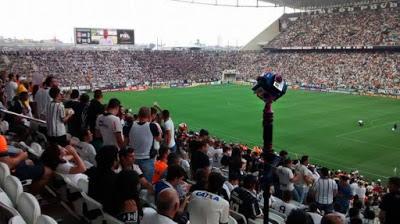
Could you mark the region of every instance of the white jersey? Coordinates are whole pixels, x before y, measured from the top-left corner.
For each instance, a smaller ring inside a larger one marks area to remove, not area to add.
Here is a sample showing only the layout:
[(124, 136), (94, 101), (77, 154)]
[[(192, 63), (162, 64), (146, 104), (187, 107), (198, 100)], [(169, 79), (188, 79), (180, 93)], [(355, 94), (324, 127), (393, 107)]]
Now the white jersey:
[(103, 145), (113, 145), (119, 148), (115, 133), (119, 133), (123, 138), (122, 131), (122, 126), (120, 120), (117, 116), (110, 114), (102, 114), (97, 117), (96, 123), (96, 127), (100, 132), (102, 136), (103, 141)]
[(233, 189), (234, 189), (239, 186), (235, 185), (232, 185), (229, 181), (225, 181), (223, 185), (223, 190), (224, 188), (226, 192), (229, 198), (230, 198), (230, 195)]
[[(158, 151), (160, 148), (160, 142), (158, 141), (154, 138), (153, 143), (153, 148)], [(151, 122), (156, 125), (161, 136), (162, 136), (162, 130), (159, 124), (155, 122)]]
[(366, 195), (366, 188), (363, 186), (359, 187), (356, 189), (356, 196), (357, 194), (360, 199), (364, 199)]
[(331, 179), (327, 178), (319, 178), (314, 184), (312, 188), (316, 194), (315, 198), (317, 203), (322, 204), (332, 204), (333, 200), (334, 192), (338, 190), (338, 187), (335, 181)]
[(294, 177), (292, 170), (286, 167), (281, 166), (277, 168), (277, 171), (276, 171), (279, 178), (280, 185), (280, 189), (283, 191), (287, 190), (289, 191), (293, 191), (294, 189), (294, 185), (291, 181), (292, 177), (293, 179)]
[(296, 205), (279, 200), (272, 202), (272, 208), (277, 211), (286, 215), (289, 215), (291, 211), (300, 208), (296, 206)]
[(300, 178), (298, 183), (297, 184), (297, 185), (301, 186), (305, 186), (308, 184), (305, 181), (304, 177), (308, 176), (308, 177), (312, 178), (312, 174), (311, 172), (305, 165), (301, 164), (300, 165), (298, 169), (299, 175), (300, 173)]
[(353, 196), (356, 195), (356, 192), (359, 187), (357, 182), (352, 182), (354, 183), (350, 184), (351, 191)]
[(151, 150), (154, 138), (152, 133), (151, 131), (150, 124), (152, 124), (148, 122), (140, 123), (142, 122), (137, 122), (135, 121), (132, 126), (129, 133), (129, 146), (134, 149), (136, 159), (149, 159), (150, 157), (150, 150)]
[(178, 224), (170, 218), (166, 216), (153, 212), (147, 212), (149, 208), (145, 208), (143, 218), (140, 223), (143, 224)]
[(175, 146), (175, 135), (174, 124), (171, 118), (169, 118), (166, 122), (165, 120), (164, 126), (166, 131), (170, 131), (171, 137), (170, 143), (168, 145), (169, 148), (173, 148), (171, 147)]
[(206, 191), (194, 191), (191, 195), (191, 200), (188, 205), (188, 209), (190, 218), (190, 224), (207, 224), (224, 223), (228, 223), (229, 217), (229, 205), (228, 201), (217, 195)]
[(211, 160), (212, 167), (217, 167), (217, 168), (221, 166), (220, 162), (223, 155), (223, 149), (221, 148), (216, 149), (213, 147), (209, 147), (208, 150), (207, 154)]
[(66, 135), (66, 130), (65, 125), (63, 120), (65, 117), (65, 110), (63, 104), (58, 102), (52, 101), (47, 106), (46, 114), (47, 114), (46, 118), (47, 130), (48, 136), (55, 137)]

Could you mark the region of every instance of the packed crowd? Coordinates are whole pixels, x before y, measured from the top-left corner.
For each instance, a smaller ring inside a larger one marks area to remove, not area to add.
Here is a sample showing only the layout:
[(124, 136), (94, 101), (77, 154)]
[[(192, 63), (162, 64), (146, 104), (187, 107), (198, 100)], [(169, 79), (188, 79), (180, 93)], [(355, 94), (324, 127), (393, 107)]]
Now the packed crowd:
[(375, 92), (379, 90), (387, 92), (389, 94), (398, 94), (400, 89), (399, 77), (400, 73), (400, 67), (399, 63), (400, 57), (400, 53), (383, 52), (385, 53), (343, 53), (280, 53), (270, 54), (268, 63), (274, 70), (278, 71), (293, 85), (322, 88), (355, 90), (360, 92), (367, 91)]
[(400, 20), (399, 16), (400, 8), (394, 8), (390, 9), (368, 10), (350, 12), (310, 15), (304, 14), (300, 16), (293, 22), (288, 21), (288, 27), (267, 45), (270, 47), (294, 47), (309, 46), (313, 47), (326, 46), (400, 46)]
[(114, 51), (80, 50), (71, 48), (70, 50), (31, 50), (3, 51), (2, 55), (6, 56), (11, 63), (9, 66), (11, 70), (19, 74), (30, 74), (37, 73), (56, 76), (60, 81), (61, 85), (66, 87), (80, 85), (84, 86), (105, 87), (133, 85), (142, 85), (147, 82), (178, 82), (182, 80), (187, 80), (200, 82), (220, 79), (222, 72), (226, 69), (232, 69), (241, 53), (186, 51), (140, 51), (118, 50)]
[[(385, 224), (397, 223), (400, 218), (400, 179), (395, 177), (388, 179), (388, 188), (384, 188), (379, 179), (376, 183), (366, 181), (357, 171), (346, 172), (336, 171), (309, 164), (313, 159), (303, 155), (300, 160), (291, 160), (286, 152), (282, 151), (278, 154), (262, 154), (260, 148), (251, 149), (244, 145), (227, 143), (211, 136), (204, 128), (197, 133), (189, 132), (186, 124), (173, 125), (173, 114), (155, 104), (151, 108), (141, 107), (135, 115), (123, 108), (119, 100), (115, 98), (103, 103), (102, 91), (96, 89), (92, 100), (87, 94), (74, 90), (67, 96), (63, 96), (57, 79), (51, 76), (47, 77), (34, 93), (26, 83), (17, 82), (14, 74), (8, 74), (5, 86), (14, 86), (9, 91), (14, 95), (3, 105), (11, 111), (25, 116), (44, 119), (47, 123), (37, 126), (28, 118), (5, 116), (1, 122), (1, 130), (8, 138), (0, 134), (0, 162), (6, 163), (19, 180), (33, 179), (30, 189), (33, 194), (42, 194), (45, 185), (52, 185), (55, 174), (64, 175), (72, 182), (79, 182), (78, 178), (86, 178), (88, 182), (88, 195), (103, 205), (103, 210), (125, 223), (160, 224), (173, 223), (228, 223), (231, 214), (240, 214), (236, 218), (239, 223), (246, 221), (259, 220), (263, 218), (262, 206), (268, 206), (288, 224), (351, 223), (371, 223), (378, 218)], [(22, 142), (29, 146), (33, 142), (40, 142), (45, 150), (34, 160), (25, 150), (18, 150)], [(263, 181), (269, 179), (273, 185), (269, 190), (274, 195), (264, 202), (261, 191)], [(148, 195), (154, 196), (154, 201), (142, 201), (140, 195), (140, 189), (144, 189)], [(272, 177), (263, 177), (263, 170), (266, 165), (272, 167), (273, 173)], [(157, 210), (149, 208), (152, 203)], [(13, 146), (12, 142), (20, 142)]]
[(356, 91), (382, 91), (388, 94), (398, 94), (400, 89), (399, 77), (400, 71), (400, 54), (395, 52), (368, 52), (358, 53), (352, 52), (330, 53), (322, 52), (306, 53), (294, 52), (286, 53), (252, 52), (178, 51), (102, 51), (69, 49), (71, 50), (37, 50), (3, 51), (2, 55), (7, 56), (9, 63), (3, 67), (23, 77), (33, 77), (34, 84), (38, 84), (43, 75), (54, 75), (59, 80), (61, 87), (71, 87), (86, 86), (90, 89), (124, 87), (132, 85), (141, 85), (160, 82), (207, 82), (220, 80), (224, 70), (236, 70), (238, 78), (243, 80), (254, 79), (268, 67), (284, 76), (287, 81), (293, 85), (322, 88), (355, 90)]

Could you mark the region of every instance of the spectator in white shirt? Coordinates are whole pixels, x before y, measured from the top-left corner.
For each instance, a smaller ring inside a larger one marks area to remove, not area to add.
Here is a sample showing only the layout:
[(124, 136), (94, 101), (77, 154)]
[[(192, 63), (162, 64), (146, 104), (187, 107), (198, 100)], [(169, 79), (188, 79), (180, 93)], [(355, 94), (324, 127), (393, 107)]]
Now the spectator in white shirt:
[(298, 209), (299, 208), (295, 205), (290, 203), (290, 202), (292, 198), (292, 193), (289, 191), (283, 191), (282, 198), (283, 199), (272, 203), (272, 208), (277, 211), (286, 215), (289, 215), (293, 209)]
[(50, 144), (46, 149), (41, 156), (41, 161), (42, 159), (44, 165), (56, 172), (65, 175), (73, 181), (75, 179), (73, 175), (82, 173), (86, 171), (86, 167), (83, 161), (78, 154), (75, 149), (75, 148), (70, 145), (68, 145), (64, 148), (58, 145), (54, 144)]
[(47, 114), (46, 118), (47, 134), (49, 142), (55, 143), (65, 147), (68, 144), (66, 134), (66, 130), (65, 123), (72, 117), (73, 111), (66, 112), (66, 111), (62, 103), (62, 99), (61, 90), (57, 87), (52, 87), (49, 91), (49, 95), (53, 100), (47, 106), (46, 114)]
[(77, 151), (83, 160), (87, 162), (90, 167), (87, 168), (90, 168), (91, 166), (95, 166), (96, 164), (95, 155), (96, 157), (96, 151), (93, 145), (90, 143), (93, 139), (93, 135), (89, 129), (85, 129), (82, 133), (81, 140), (78, 144), (77, 142), (76, 149)]
[(180, 206), (179, 199), (177, 192), (172, 188), (166, 188), (166, 189), (160, 192), (158, 196), (157, 205), (157, 213), (153, 213), (149, 214), (150, 213), (145, 213), (143, 218), (141, 222), (141, 224), (178, 224), (173, 220), (178, 211)]
[(36, 111), (38, 118), (45, 120), (46, 118), (46, 112), (47, 105), (51, 102), (51, 98), (49, 94), (49, 89), (53, 87), (57, 87), (58, 83), (56, 79), (52, 76), (48, 76), (45, 80), (42, 87), (37, 91), (34, 97), (34, 101), (36, 102)]
[(139, 166), (135, 163), (135, 157), (134, 150), (131, 148), (124, 148), (119, 151), (119, 153), (120, 165), (123, 171), (124, 170), (132, 170), (136, 172), (138, 174), (139, 178), (139, 182), (141, 185), (141, 187), (147, 189), (148, 192), (152, 194), (154, 193), (154, 189), (152, 184), (145, 178), (142, 171)]
[(4, 88), (7, 104), (8, 104), (12, 101), (15, 96), (17, 91), (18, 85), (16, 82), (16, 77), (14, 73), (10, 73), (8, 77), (9, 79), (7, 83), (5, 85), (5, 90)]
[(224, 181), (226, 182), (223, 184), (223, 188), (226, 192), (228, 197), (228, 199), (230, 199), (230, 195), (233, 189), (234, 189), (239, 186), (240, 176), (240, 175), (234, 172), (230, 173), (229, 173), (228, 177), (228, 181)]
[(189, 203), (188, 208), (190, 219), (190, 224), (207, 224), (228, 223), (229, 217), (229, 202), (217, 194), (221, 189), (224, 182), (224, 179), (221, 174), (217, 173), (211, 173), (208, 180), (208, 184), (207, 191), (203, 190), (195, 191), (191, 194), (191, 199)]
[(350, 181), (350, 186), (353, 197), (355, 194), (356, 196), (356, 192), (358, 188), (358, 182), (354, 179), (356, 178), (351, 178)]
[(129, 132), (129, 147), (134, 149), (135, 154), (136, 158), (136, 162), (142, 170), (146, 179), (151, 183), (154, 173), (154, 157), (156, 156), (157, 152), (153, 147), (154, 140), (161, 140), (161, 135), (158, 126), (154, 123), (150, 122), (151, 117), (151, 113), (149, 107), (141, 107), (138, 112), (138, 120), (134, 121)]
[(97, 136), (101, 136), (103, 140), (103, 145), (114, 145), (120, 149), (124, 146), (124, 142), (122, 130), (122, 125), (119, 117), (117, 117), (120, 111), (120, 101), (115, 98), (111, 98), (107, 106), (106, 112), (98, 116), (96, 122)]
[(300, 163), (297, 170), (298, 172), (299, 177), (299, 181), (295, 184), (295, 187), (299, 195), (299, 202), (302, 203), (303, 203), (306, 196), (308, 192), (309, 187), (308, 186), (312, 184), (313, 180), (313, 177), (311, 172), (307, 167), (309, 164), (309, 160), (308, 156), (302, 156)]
[(165, 132), (164, 137), (165, 144), (167, 145), (171, 152), (171, 153), (175, 153), (177, 148), (176, 144), (175, 143), (175, 133), (174, 124), (171, 118), (170, 117), (170, 112), (167, 110), (163, 110), (162, 112), (162, 116), (164, 123)]
[(313, 179), (314, 182), (320, 178), (320, 176), (316, 169), (314, 165), (309, 165), (308, 169), (311, 171)]
[(318, 207), (322, 212), (322, 209), (325, 213), (329, 213), (332, 212), (333, 208), (333, 199), (335, 195), (336, 195), (338, 191), (338, 187), (335, 181), (329, 177), (329, 170), (325, 167), (324, 166), (321, 170), (321, 177), (313, 184), (312, 189), (315, 195), (315, 197)]
[(294, 200), (299, 201), (299, 197), (297, 192), (295, 188), (294, 187), (294, 182), (296, 182), (300, 179), (298, 175), (294, 176), (292, 169), (292, 160), (290, 159), (285, 159), (283, 162), (283, 166), (279, 166), (276, 171), (276, 173), (279, 177), (280, 189), (283, 193), (283, 191), (288, 191), (292, 192), (292, 196)]
[(366, 187), (365, 187), (363, 182), (359, 181), (358, 184), (358, 188), (356, 190), (356, 194), (354, 195), (357, 195), (361, 202), (364, 202), (365, 201), (366, 193)]

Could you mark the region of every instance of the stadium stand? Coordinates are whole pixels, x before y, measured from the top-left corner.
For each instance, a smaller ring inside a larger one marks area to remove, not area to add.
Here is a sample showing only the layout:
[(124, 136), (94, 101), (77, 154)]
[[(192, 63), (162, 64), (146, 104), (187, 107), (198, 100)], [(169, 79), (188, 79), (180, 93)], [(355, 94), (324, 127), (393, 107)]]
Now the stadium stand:
[(273, 40), (266, 45), (272, 47), (278, 48), (285, 47), (298, 47), (343, 46), (400, 46), (400, 35), (399, 28), (400, 20), (398, 16), (400, 12), (399, 8), (389, 9), (372, 10), (368, 10), (353, 12), (344, 12), (309, 15), (306, 13), (300, 15), (295, 21), (287, 23), (287, 28)]
[[(10, 70), (25, 77), (29, 77), (36, 73), (53, 75), (58, 78), (61, 86), (66, 87), (91, 89), (96, 88), (109, 89), (141, 85), (151, 85), (159, 83), (208, 82), (220, 80), (222, 71), (229, 69), (235, 70), (238, 74), (237, 78), (243, 80), (253, 79), (268, 67), (282, 74), (292, 86), (309, 87), (324, 89), (342, 89), (361, 92), (371, 91), (376, 93), (395, 94), (400, 94), (400, 83), (398, 77), (400, 70), (400, 53), (391, 51), (367, 52), (276, 52), (226, 52), (204, 51), (200, 52), (186, 51), (159, 52), (155, 51), (124, 51), (60, 50), (53, 51), (36, 49), (29, 50), (25, 49), (21, 51), (2, 51), (11, 61)], [(36, 72), (32, 67), (33, 63), (37, 68)], [(119, 65), (118, 61), (127, 61)]]

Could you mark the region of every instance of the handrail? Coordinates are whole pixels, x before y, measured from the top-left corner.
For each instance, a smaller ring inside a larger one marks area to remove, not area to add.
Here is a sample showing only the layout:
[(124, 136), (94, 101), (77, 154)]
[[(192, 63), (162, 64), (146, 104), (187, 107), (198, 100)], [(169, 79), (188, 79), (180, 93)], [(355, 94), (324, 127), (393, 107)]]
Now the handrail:
[(46, 121), (39, 119), (35, 118), (20, 114), (13, 112), (3, 108), (0, 108), (0, 112), (1, 112), (12, 115), (27, 119), (38, 123), (46, 124)]

